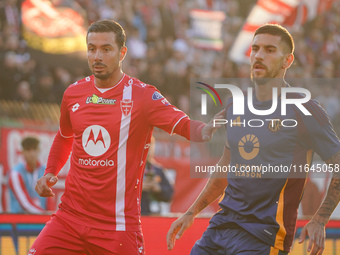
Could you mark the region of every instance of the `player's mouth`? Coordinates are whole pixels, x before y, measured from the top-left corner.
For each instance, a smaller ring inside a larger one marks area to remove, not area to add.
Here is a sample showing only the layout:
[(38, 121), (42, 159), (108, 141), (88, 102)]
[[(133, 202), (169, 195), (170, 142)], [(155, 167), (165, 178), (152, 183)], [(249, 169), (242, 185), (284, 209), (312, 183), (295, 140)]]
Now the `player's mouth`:
[(106, 66), (103, 64), (95, 64), (92, 66), (94, 71), (103, 71), (104, 70)]
[(263, 64), (259, 63), (255, 63), (253, 66), (253, 70), (256, 71), (261, 71), (266, 69), (266, 68)]

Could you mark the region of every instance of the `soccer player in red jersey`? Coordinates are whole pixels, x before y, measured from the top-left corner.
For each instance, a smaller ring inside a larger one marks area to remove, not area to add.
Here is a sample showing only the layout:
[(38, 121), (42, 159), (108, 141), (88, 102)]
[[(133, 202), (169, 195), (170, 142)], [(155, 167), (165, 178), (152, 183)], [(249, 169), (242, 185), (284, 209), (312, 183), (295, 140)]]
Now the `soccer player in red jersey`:
[[(299, 175), (294, 173), (293, 167), (290, 172), (275, 172), (267, 177), (263, 175), (250, 175), (242, 166), (260, 167), (265, 166), (275, 167), (280, 166), (310, 166), (314, 150), (323, 159), (333, 174), (325, 199), (315, 214), (302, 230), (299, 240), (301, 244), (308, 234), (309, 240), (307, 251), (312, 255), (321, 255), (324, 249), (325, 241), (325, 226), (340, 200), (340, 176), (339, 172), (340, 158), (340, 141), (334, 131), (326, 113), (314, 99), (302, 104), (311, 112), (311, 116), (306, 116), (293, 104), (288, 107), (285, 115), (281, 114), (281, 109), (276, 109), (271, 114), (259, 116), (246, 108), (244, 115), (234, 113), (233, 109), (240, 106), (233, 97), (227, 103), (226, 116), (234, 121), (238, 117), (240, 124), (243, 120), (256, 119), (263, 121), (270, 119), (280, 120), (285, 119), (298, 120), (295, 127), (279, 126), (274, 130), (272, 125), (265, 125), (261, 127), (234, 125), (228, 125), (226, 143), (223, 154), (217, 165), (222, 166), (233, 166), (238, 171), (229, 173), (217, 172), (213, 173), (202, 192), (187, 212), (173, 223), (167, 235), (168, 250), (173, 249), (175, 243), (192, 224), (196, 215), (221, 195), (220, 210), (211, 218), (209, 227), (195, 244), (191, 251), (191, 255), (223, 254), (234, 255), (284, 255), (289, 253), (294, 240), (298, 206), (303, 193), (307, 171)], [(273, 103), (275, 99), (272, 94), (273, 88), (279, 89), (289, 87), (284, 78), (286, 70), (293, 62), (294, 43), (291, 34), (280, 25), (266, 24), (256, 30), (253, 38), (250, 57), (251, 69), (251, 76), (255, 86), (255, 91), (251, 96), (256, 109), (267, 110)], [(290, 98), (302, 98), (301, 94), (295, 93), (290, 93)], [(276, 100), (281, 101), (280, 95)], [(338, 169), (333, 171), (334, 167)]]
[[(125, 32), (119, 24), (111, 20), (104, 20), (92, 23), (87, 32), (87, 47), (88, 63), (93, 75), (77, 82), (68, 87), (64, 94), (61, 106), (60, 127), (52, 145), (44, 177), (40, 178), (36, 185), (36, 190), (39, 195), (45, 197), (54, 196), (51, 188), (57, 181), (57, 175), (72, 151), (70, 169), (66, 179), (65, 190), (58, 210), (44, 228), (32, 246), (29, 253), (35, 255), (60, 254), (67, 255), (80, 254), (107, 255), (112, 254), (131, 255), (144, 254), (144, 245), (140, 222), (140, 203), (142, 178), (154, 125), (171, 134), (175, 133), (195, 141), (209, 140), (216, 129), (211, 122), (207, 124), (189, 119), (186, 114), (170, 104), (157, 89), (123, 73), (120, 66), (127, 52), (125, 44)], [(219, 118), (223, 116), (222, 112), (214, 117)]]

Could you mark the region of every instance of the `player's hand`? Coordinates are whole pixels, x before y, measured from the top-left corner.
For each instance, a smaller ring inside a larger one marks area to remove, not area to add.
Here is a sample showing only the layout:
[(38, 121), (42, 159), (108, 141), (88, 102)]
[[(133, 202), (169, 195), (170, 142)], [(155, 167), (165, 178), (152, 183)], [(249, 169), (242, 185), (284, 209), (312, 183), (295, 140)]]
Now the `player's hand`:
[(310, 252), (310, 255), (320, 255), (323, 253), (325, 245), (325, 229), (324, 224), (320, 223), (320, 222), (316, 220), (312, 220), (306, 224), (302, 230), (302, 231), (299, 238), (299, 244), (303, 243), (307, 235), (309, 236), (309, 241), (307, 249), (307, 252)]
[(211, 140), (211, 139), (213, 135), (216, 131), (216, 130), (223, 125), (219, 124), (216, 124), (214, 127), (214, 119), (224, 119), (225, 117), (225, 109), (223, 109), (223, 110), (217, 113), (207, 124), (202, 130), (201, 132), (202, 136), (202, 140), (206, 142)]
[(36, 192), (42, 197), (54, 197), (55, 195), (50, 187), (54, 186), (57, 183), (58, 179), (56, 176), (51, 173), (49, 173), (45, 175), (38, 180), (35, 187)]
[(178, 239), (180, 239), (184, 232), (186, 230), (191, 227), (194, 221), (194, 215), (191, 213), (186, 213), (180, 217), (174, 222), (172, 224), (167, 234), (167, 248), (168, 250), (172, 250), (174, 248), (175, 242)]

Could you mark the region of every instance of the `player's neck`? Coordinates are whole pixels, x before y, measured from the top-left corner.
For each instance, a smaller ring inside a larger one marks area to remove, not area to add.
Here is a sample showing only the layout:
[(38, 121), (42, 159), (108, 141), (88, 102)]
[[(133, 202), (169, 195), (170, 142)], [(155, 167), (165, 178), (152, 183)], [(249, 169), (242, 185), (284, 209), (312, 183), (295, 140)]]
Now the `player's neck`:
[(103, 80), (95, 77), (94, 79), (95, 85), (99, 88), (108, 88), (116, 86), (122, 78), (123, 77), (123, 73), (121, 69), (119, 69), (114, 73), (107, 79)]
[(273, 89), (274, 87), (278, 88), (277, 93), (278, 93), (278, 97), (281, 93), (281, 88), (286, 86), (286, 83), (283, 78), (281, 79), (272, 79), (266, 83), (258, 85), (260, 84), (255, 83), (255, 94), (258, 101), (265, 101), (272, 100), (273, 93)]

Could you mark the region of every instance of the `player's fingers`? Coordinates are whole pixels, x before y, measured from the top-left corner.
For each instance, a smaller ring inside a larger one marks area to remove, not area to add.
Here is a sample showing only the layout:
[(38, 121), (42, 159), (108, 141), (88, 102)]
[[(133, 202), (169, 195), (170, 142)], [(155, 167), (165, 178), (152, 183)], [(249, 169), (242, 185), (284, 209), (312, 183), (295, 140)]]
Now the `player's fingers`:
[[(317, 251), (316, 250), (315, 255), (322, 255), (323, 254), (324, 248), (323, 247), (319, 247)], [(312, 253), (311, 252), (311, 254), (312, 254)]]
[(322, 255), (324, 250), (324, 247), (320, 247), (322, 248), (318, 251), (320, 252), (316, 254), (318, 255)]
[(36, 190), (39, 195), (43, 197), (53, 197), (54, 195), (54, 194), (50, 188), (46, 185), (45, 187), (41, 187), (37, 189)]
[(211, 136), (207, 135), (203, 135), (202, 138), (203, 141), (209, 141), (211, 138)]
[(225, 108), (219, 112), (215, 115), (215, 119), (216, 117), (220, 118), (224, 117), (226, 108)]
[(58, 179), (56, 176), (54, 176), (48, 179), (47, 180), (47, 184), (49, 187), (53, 186), (57, 183)]
[(43, 190), (42, 188), (43, 184), (43, 180), (41, 179), (39, 179), (36, 184), (35, 189), (38, 194), (41, 195)]
[(167, 234), (167, 244), (168, 250), (172, 250), (174, 246), (175, 242), (175, 237), (180, 228), (180, 224), (179, 226), (176, 222), (176, 220), (171, 226)]
[(43, 197), (52, 197), (54, 196), (54, 192), (53, 194), (52, 189), (50, 189), (46, 183), (47, 182), (43, 179), (40, 180), (39, 179), (36, 185), (35, 189), (38, 194)]
[(180, 239), (188, 227), (187, 225), (183, 224), (182, 225), (176, 236), (176, 239)]
[(317, 255), (319, 252), (321, 248), (315, 241), (314, 244), (310, 253), (310, 255)]
[(324, 236), (321, 236), (319, 239), (319, 240), (318, 244), (319, 248), (318, 252), (315, 254), (319, 255), (323, 255), (322, 254), (324, 250), (325, 246)]
[(315, 247), (314, 243), (315, 245), (315, 239), (314, 235), (309, 235), (309, 241), (307, 249), (307, 250), (309, 253), (312, 249), (314, 245)]
[(300, 235), (299, 240), (300, 245), (302, 242), (304, 242), (307, 232), (308, 231), (304, 228), (303, 228)]

